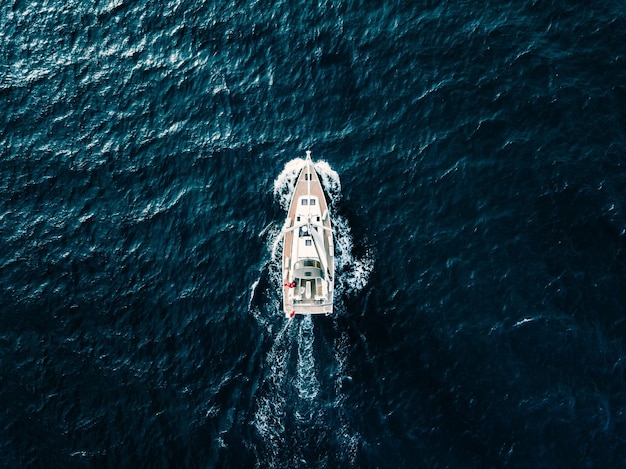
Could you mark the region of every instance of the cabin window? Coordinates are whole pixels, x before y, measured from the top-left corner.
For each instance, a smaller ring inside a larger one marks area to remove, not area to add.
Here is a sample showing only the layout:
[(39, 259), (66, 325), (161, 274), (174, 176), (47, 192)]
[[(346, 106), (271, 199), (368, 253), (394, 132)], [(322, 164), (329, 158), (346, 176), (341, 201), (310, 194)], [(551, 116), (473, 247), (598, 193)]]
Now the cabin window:
[(308, 204), (308, 200), (306, 199), (302, 199), (301, 201), (301, 205), (306, 205)]
[(307, 277), (311, 277), (312, 275), (312, 273), (308, 271), (306, 273), (305, 271), (305, 276)]
[(310, 205), (314, 205), (316, 204), (316, 200), (314, 199), (310, 199)]
[(297, 216), (297, 221), (300, 221), (300, 216)]
[(306, 239), (305, 241), (305, 245), (307, 246), (311, 246), (312, 244), (310, 239)]

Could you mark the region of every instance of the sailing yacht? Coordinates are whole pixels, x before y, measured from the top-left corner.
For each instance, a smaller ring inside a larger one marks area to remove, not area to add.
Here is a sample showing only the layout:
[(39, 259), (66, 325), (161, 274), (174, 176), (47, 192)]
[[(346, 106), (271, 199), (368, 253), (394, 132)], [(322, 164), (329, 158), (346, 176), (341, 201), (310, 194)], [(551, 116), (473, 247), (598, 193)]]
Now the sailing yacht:
[(333, 233), (327, 203), (319, 177), (311, 160), (311, 152), (307, 150), (305, 163), (298, 177), (293, 193), (283, 231), (283, 250), (282, 267), (283, 289), (283, 308), (286, 317), (292, 318), (296, 315), (329, 314), (333, 312), (334, 277), (335, 272)]

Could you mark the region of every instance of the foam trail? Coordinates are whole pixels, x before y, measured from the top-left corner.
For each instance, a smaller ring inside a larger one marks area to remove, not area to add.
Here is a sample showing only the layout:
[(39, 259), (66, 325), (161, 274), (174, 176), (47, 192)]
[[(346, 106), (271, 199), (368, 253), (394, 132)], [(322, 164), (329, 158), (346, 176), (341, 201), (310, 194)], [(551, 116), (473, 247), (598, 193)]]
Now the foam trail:
[(272, 260), (280, 264), (279, 256), (282, 252), (282, 242), (283, 238), (281, 229), (277, 227), (272, 230), (272, 236), (273, 241), (271, 245), (271, 256)]
[(262, 386), (263, 392), (259, 399), (253, 422), (256, 430), (269, 447), (271, 458), (276, 458), (283, 443), (285, 429), (286, 401), (285, 391), (287, 366), (290, 353), (291, 343), (289, 330), (294, 321), (287, 321), (276, 337), (274, 342), (266, 358), (266, 364), (269, 368), (269, 372), (263, 381)]
[(251, 287), (248, 309), (251, 310), (253, 309), (253, 302), (256, 294), (256, 290), (260, 282), (260, 276), (258, 279), (254, 281)]
[(281, 206), (286, 212), (288, 211), (292, 193), (293, 193), (297, 181), (297, 177), (305, 162), (305, 160), (301, 158), (297, 158), (288, 162), (283, 170), (274, 182), (274, 196), (279, 202)]
[(300, 323), (298, 339), (298, 351), (297, 374), (296, 384), (300, 398), (307, 400), (312, 400), (319, 394), (319, 382), (315, 373), (315, 362), (313, 354), (314, 333), (312, 320), (311, 316), (305, 316)]
[(333, 216), (334, 227), (336, 232), (335, 241), (336, 283), (335, 288), (337, 297), (343, 294), (354, 294), (363, 289), (367, 283), (374, 265), (374, 257), (371, 251), (367, 251), (365, 255), (361, 258), (355, 258), (353, 254), (353, 249), (354, 245), (350, 227), (347, 220), (339, 215)]

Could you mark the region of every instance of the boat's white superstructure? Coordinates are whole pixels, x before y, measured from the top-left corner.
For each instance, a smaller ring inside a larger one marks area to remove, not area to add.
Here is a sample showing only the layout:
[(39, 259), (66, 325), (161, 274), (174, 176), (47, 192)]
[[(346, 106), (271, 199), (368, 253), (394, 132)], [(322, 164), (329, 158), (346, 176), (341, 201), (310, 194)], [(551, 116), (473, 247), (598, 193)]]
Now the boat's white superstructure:
[(283, 308), (287, 317), (292, 317), (296, 314), (330, 314), (333, 310), (334, 278), (334, 250), (333, 233), (327, 203), (319, 177), (311, 160), (310, 151), (307, 151), (307, 158), (296, 182), (283, 232), (283, 257), (282, 261), (283, 277)]

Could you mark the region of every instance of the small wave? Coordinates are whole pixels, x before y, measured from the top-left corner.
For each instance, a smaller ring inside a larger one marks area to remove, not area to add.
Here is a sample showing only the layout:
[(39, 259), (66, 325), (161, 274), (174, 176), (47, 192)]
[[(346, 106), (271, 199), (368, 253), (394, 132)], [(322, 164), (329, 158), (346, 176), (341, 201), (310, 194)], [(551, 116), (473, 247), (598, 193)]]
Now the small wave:
[(340, 443), (341, 454), (337, 455), (341, 460), (348, 461), (352, 467), (355, 465), (359, 443), (361, 439), (360, 435), (352, 430), (349, 425), (349, 420), (344, 409), (344, 404), (346, 393), (346, 386), (352, 382), (352, 377), (348, 375), (349, 343), (348, 333), (344, 330), (340, 330), (338, 322), (335, 320), (333, 325), (336, 335), (333, 345), (333, 350), (337, 368), (335, 375), (335, 401), (332, 406), (339, 411), (339, 421), (337, 437)]
[(259, 277), (258, 279), (254, 281), (251, 287), (250, 297), (248, 307), (249, 311), (253, 309), (253, 304), (256, 294), (256, 290), (259, 284), (261, 279)]
[(188, 189), (184, 188), (176, 191), (172, 190), (168, 191), (162, 196), (156, 199), (148, 201), (140, 212), (139, 209), (135, 210), (134, 218), (139, 221), (143, 221), (148, 220), (160, 214), (164, 214), (166, 213), (178, 205), (183, 198), (187, 195)]
[(517, 328), (527, 323), (533, 322), (537, 320), (539, 318), (534, 318), (530, 317), (532, 318), (525, 318), (516, 322), (512, 327), (513, 328)]

